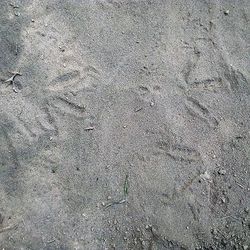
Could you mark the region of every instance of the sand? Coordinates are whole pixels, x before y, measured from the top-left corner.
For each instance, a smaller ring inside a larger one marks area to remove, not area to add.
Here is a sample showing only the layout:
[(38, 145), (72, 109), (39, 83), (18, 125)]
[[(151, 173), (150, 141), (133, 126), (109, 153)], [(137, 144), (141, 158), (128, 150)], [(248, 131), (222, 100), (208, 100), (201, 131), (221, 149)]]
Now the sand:
[(250, 249), (250, 157), (250, 62), (249, 58), (250, 26), (250, 1), (246, 0), (181, 0), (19, 0), (13, 1), (1, 0), (0, 17), (0, 125), (0, 249), (183, 249)]

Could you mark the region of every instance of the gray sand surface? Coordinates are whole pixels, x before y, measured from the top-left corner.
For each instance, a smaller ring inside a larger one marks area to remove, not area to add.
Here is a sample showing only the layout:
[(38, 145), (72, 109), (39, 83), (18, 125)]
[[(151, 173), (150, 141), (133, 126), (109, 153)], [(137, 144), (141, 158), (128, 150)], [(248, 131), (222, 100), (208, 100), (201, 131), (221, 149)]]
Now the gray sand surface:
[[(250, 32), (250, 0), (22, 0), (1, 0), (0, 7), (0, 141), (0, 249), (91, 249), (175, 249), (227, 249), (250, 250)], [(12, 82), (6, 82), (13, 74), (9, 72), (19, 72)]]

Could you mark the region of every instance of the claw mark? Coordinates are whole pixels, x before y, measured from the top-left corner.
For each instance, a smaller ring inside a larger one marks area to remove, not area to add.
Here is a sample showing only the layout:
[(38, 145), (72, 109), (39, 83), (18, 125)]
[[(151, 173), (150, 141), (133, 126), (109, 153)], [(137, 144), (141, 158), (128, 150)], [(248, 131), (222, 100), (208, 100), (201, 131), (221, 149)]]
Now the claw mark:
[(200, 53), (197, 49), (196, 47), (192, 48), (194, 49), (195, 59), (194, 57), (194, 62), (190, 61), (189, 60), (187, 64), (182, 71), (183, 76), (185, 81), (188, 86), (189, 82), (190, 75), (195, 68), (200, 57)]
[(15, 164), (13, 164), (15, 168), (20, 167), (20, 165), (17, 155), (16, 149), (13, 144), (5, 128), (1, 125), (0, 126), (2, 133), (3, 131), (3, 135), (5, 138), (6, 143), (7, 141), (7, 146), (8, 150), (10, 153), (12, 157), (13, 163)]
[(26, 122), (19, 116), (18, 115), (18, 119), (20, 126), (20, 132), (26, 134), (28, 136), (32, 137), (36, 137), (36, 135), (27, 124), (27, 122)]
[[(189, 180), (185, 183), (178, 189), (175, 188), (175, 189), (172, 195), (163, 195), (166, 197), (162, 203), (166, 205), (169, 205), (169, 202), (173, 202), (174, 201), (183, 195), (193, 184), (195, 180), (199, 177), (200, 177), (200, 171), (198, 171), (196, 175), (195, 175)], [(198, 219), (197, 218), (197, 213), (193, 211), (192, 210), (190, 206), (191, 211), (193, 214), (194, 218)]]
[(176, 191), (175, 195), (172, 196), (178, 196), (180, 194), (185, 192), (193, 183), (200, 175), (200, 172), (199, 172), (194, 176), (187, 182), (178, 190)]
[(213, 127), (217, 127), (219, 123), (215, 117), (211, 116), (209, 110), (204, 106), (197, 100), (191, 97), (189, 97), (187, 98), (188, 102), (186, 103), (186, 107), (190, 114), (196, 117), (197, 117), (202, 120), (209, 124), (209, 125)]
[(163, 141), (161, 141), (157, 143), (158, 148), (165, 151), (165, 153), (173, 159), (177, 161), (183, 161), (188, 162), (188, 163), (201, 161), (201, 157), (199, 153), (195, 150), (186, 146), (178, 145), (171, 146), (165, 142)]
[(173, 147), (167, 152), (167, 156), (168, 155), (175, 160), (190, 162), (196, 162), (201, 160), (200, 154), (195, 150), (185, 146), (181, 146), (177, 145)]
[(15, 225), (10, 225), (3, 228), (0, 228), (0, 233), (1, 233), (11, 230), (16, 229), (18, 226), (18, 224), (13, 224)]
[(89, 65), (90, 66), (85, 67), (84, 70), (89, 73), (91, 73), (91, 72), (96, 74), (100, 74), (98, 70), (94, 67)]
[(250, 95), (250, 88), (247, 80), (245, 76), (239, 71), (234, 69), (232, 66), (224, 65), (225, 72), (224, 75), (227, 81), (229, 82), (232, 92), (236, 93), (245, 93), (249, 95)]
[(205, 106), (201, 105), (199, 101), (191, 97), (188, 97), (188, 101), (190, 101), (193, 105), (195, 107), (199, 110), (202, 112), (200, 113), (206, 114), (210, 113), (209, 112), (207, 108)]
[[(58, 134), (58, 127), (57, 127), (55, 119), (51, 114), (49, 107), (49, 103), (47, 100), (43, 108), (43, 109), (47, 117), (46, 119), (51, 126), (52, 126), (54, 131), (55, 131), (56, 134)], [(42, 125), (40, 121), (40, 125), (44, 128), (42, 129), (47, 130), (43, 124)]]
[(189, 249), (186, 247), (188, 246), (182, 245), (178, 242), (172, 241), (174, 240), (169, 240), (164, 237), (161, 236), (154, 227), (150, 226), (149, 228), (150, 232), (151, 230), (152, 236), (149, 249), (153, 249), (153, 240), (157, 245), (157, 249), (174, 249), (185, 250)]
[(70, 106), (74, 109), (78, 111), (84, 112), (85, 111), (85, 107), (83, 106), (79, 106), (81, 105), (76, 104), (73, 102), (67, 99), (60, 97), (58, 97), (58, 99)]
[(53, 80), (56, 82), (59, 82), (57, 81), (63, 82), (68, 81), (79, 76), (80, 74), (80, 72), (78, 70), (74, 70), (74, 71), (69, 72), (59, 76)]
[(219, 77), (212, 77), (214, 78), (209, 78), (204, 80), (196, 81), (195, 81), (192, 83), (190, 85), (191, 88), (195, 88), (208, 89), (214, 89), (216, 87), (220, 87), (222, 83), (222, 79)]
[(187, 85), (189, 82), (189, 77), (192, 71), (192, 70), (195, 66), (195, 64), (190, 62), (188, 62), (185, 68), (182, 72), (184, 77), (184, 79)]
[(198, 214), (199, 210), (195, 209), (195, 208), (192, 204), (188, 203), (188, 205), (190, 209), (190, 210), (192, 213), (193, 217), (195, 221), (198, 221)]
[(62, 97), (57, 97), (55, 101), (50, 103), (55, 107), (58, 108), (61, 112), (65, 113), (79, 117), (83, 116), (82, 115), (85, 111), (86, 110), (84, 106), (82, 106)]
[(18, 76), (22, 76), (22, 74), (18, 72), (9, 72), (13, 75), (8, 79), (3, 82), (6, 83), (10, 83), (12, 86), (13, 91), (16, 93), (18, 92), (15, 85), (15, 77)]

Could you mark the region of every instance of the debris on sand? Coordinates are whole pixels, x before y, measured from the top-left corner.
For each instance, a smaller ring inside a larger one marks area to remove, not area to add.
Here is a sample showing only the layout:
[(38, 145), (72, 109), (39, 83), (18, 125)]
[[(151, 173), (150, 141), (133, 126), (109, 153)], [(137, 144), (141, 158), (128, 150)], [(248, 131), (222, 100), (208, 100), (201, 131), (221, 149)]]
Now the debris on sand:
[(129, 186), (128, 179), (128, 176), (129, 178), (128, 173), (125, 178), (125, 180), (123, 188), (124, 198), (120, 199), (122, 200), (112, 202), (107, 204), (106, 206), (104, 202), (103, 204), (105, 207), (106, 208), (110, 207), (111, 206), (125, 203), (127, 200), (128, 190)]
[(218, 169), (218, 174), (223, 175), (227, 174), (226, 173), (226, 170), (224, 169), (220, 169), (219, 171)]
[(20, 6), (13, 3), (8, 4), (15, 9), (16, 8), (20, 8), (18, 7)]
[(83, 130), (88, 131), (94, 130), (94, 127), (90, 126), (92, 127), (87, 127)]
[(135, 112), (138, 112), (142, 110), (144, 108), (141, 107), (139, 107), (135, 109)]
[(124, 186), (124, 196), (126, 197), (128, 194), (129, 183), (128, 182), (128, 174), (127, 174), (125, 179)]
[(204, 173), (199, 176), (204, 180), (211, 180), (211, 178), (210, 174), (206, 171)]
[(12, 86), (13, 91), (16, 93), (17, 93), (17, 90), (15, 84), (15, 77), (18, 76), (22, 76), (22, 74), (18, 72), (9, 72), (13, 75), (8, 79), (3, 82), (6, 83), (10, 83)]
[(15, 225), (11, 225), (1, 228), (0, 229), (0, 233), (2, 233), (13, 229), (17, 228), (18, 224), (13, 224)]
[(122, 199), (118, 201), (115, 201), (106, 205), (105, 208), (107, 208), (114, 205), (121, 204), (125, 203), (126, 201), (126, 199)]

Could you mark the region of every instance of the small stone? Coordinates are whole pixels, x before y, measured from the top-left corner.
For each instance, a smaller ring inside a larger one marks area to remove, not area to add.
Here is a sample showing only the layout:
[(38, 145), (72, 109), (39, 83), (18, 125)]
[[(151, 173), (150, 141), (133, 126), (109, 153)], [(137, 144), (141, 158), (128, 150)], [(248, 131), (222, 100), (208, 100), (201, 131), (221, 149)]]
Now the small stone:
[(226, 170), (225, 169), (221, 169), (217, 172), (221, 175), (225, 175), (226, 174)]
[(110, 200), (111, 200), (111, 196), (108, 196), (107, 199)]
[(229, 14), (229, 10), (224, 10), (224, 15), (228, 15)]
[(226, 198), (224, 197), (221, 198), (222, 203), (225, 203), (226, 202)]
[(247, 213), (248, 215), (249, 211), (249, 208), (245, 208), (244, 210), (246, 214)]
[(222, 245), (226, 246), (227, 245), (227, 241), (224, 239), (221, 240)]
[(151, 100), (150, 105), (151, 107), (155, 105), (156, 104), (152, 101)]
[(31, 22), (35, 22), (35, 20), (33, 19), (31, 19)]
[(205, 180), (210, 180), (211, 178), (208, 172), (206, 170), (204, 173), (200, 175), (201, 178)]
[(102, 206), (105, 206), (105, 202), (102, 202)]
[(63, 46), (59, 45), (59, 48), (61, 52), (65, 52), (65, 48)]

